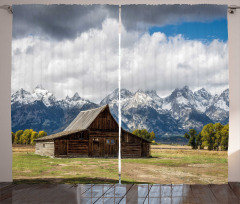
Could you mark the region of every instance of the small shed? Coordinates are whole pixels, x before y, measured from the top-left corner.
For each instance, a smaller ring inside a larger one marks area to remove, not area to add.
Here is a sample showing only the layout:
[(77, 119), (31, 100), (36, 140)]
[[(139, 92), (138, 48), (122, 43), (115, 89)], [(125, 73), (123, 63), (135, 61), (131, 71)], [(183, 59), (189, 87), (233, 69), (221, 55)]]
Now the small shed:
[[(78, 115), (63, 132), (51, 135), (36, 139), (36, 148), (35, 153), (41, 155), (45, 156), (62, 157), (103, 157), (107, 158), (112, 157), (118, 157), (119, 128), (118, 124), (114, 118), (111, 113), (108, 105), (106, 105), (101, 107), (85, 111), (81, 111)], [(150, 153), (150, 142), (133, 134), (122, 129), (121, 134), (121, 156), (124, 158), (149, 157)]]

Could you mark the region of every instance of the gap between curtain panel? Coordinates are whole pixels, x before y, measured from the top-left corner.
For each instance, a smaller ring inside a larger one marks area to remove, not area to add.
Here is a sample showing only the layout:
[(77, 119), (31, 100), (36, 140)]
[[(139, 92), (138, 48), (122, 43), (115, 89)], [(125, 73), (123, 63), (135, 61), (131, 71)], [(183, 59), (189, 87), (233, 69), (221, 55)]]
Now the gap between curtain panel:
[(119, 5), (119, 58), (119, 65), (118, 63), (119, 69), (118, 84), (119, 88), (118, 90), (119, 100), (118, 112), (119, 124), (119, 145), (118, 162), (119, 178), (119, 184), (121, 184), (121, 5)]

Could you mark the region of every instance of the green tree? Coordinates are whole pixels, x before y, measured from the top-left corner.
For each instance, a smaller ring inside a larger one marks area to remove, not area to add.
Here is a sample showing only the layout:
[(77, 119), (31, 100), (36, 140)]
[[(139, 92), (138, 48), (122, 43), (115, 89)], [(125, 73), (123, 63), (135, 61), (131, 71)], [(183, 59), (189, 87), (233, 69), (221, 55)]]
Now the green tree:
[(192, 148), (193, 149), (197, 149), (197, 147), (198, 147), (196, 143), (196, 139), (197, 133), (195, 129), (190, 129), (188, 133), (185, 133), (184, 137), (187, 139), (188, 139), (188, 146), (189, 144)]
[(213, 150), (213, 146), (215, 142), (215, 135), (214, 124), (210, 123), (210, 124), (205, 125), (202, 130), (201, 132), (202, 138), (202, 144), (205, 148), (206, 145), (208, 148), (208, 150)]
[(133, 134), (145, 139), (151, 142), (155, 139), (155, 134), (152, 130), (152, 132), (149, 132), (145, 129), (143, 129), (139, 130), (141, 129), (137, 129), (132, 132)]
[(24, 131), (22, 135), (22, 144), (30, 144), (31, 140), (31, 135), (33, 131), (32, 129), (28, 129), (24, 130)]
[(154, 141), (155, 137), (155, 133), (152, 131), (150, 134), (150, 138), (149, 139), (151, 142)]
[(35, 139), (39, 138), (38, 137), (38, 133), (36, 131), (32, 131), (31, 135), (31, 139), (30, 143), (31, 145), (35, 145), (36, 141), (35, 143)]
[(221, 137), (221, 142), (220, 147), (221, 145), (221, 150), (228, 150), (228, 146), (229, 134), (229, 124), (228, 124), (224, 126), (221, 131), (222, 139)]
[(15, 135), (14, 142), (14, 144), (21, 144), (22, 140), (22, 138), (23, 130), (18, 130)]
[(199, 149), (203, 149), (202, 141), (202, 137), (201, 132), (197, 135), (196, 140), (196, 145)]
[(11, 134), (12, 142), (13, 145), (15, 138), (15, 133), (13, 131)]
[(216, 123), (215, 125), (214, 123), (215, 138), (214, 144), (213, 145), (213, 149), (215, 150), (219, 150), (220, 144), (221, 146), (222, 133), (222, 129), (224, 126), (220, 123)]
[(42, 137), (47, 136), (47, 133), (44, 131), (39, 131), (38, 136), (38, 138)]

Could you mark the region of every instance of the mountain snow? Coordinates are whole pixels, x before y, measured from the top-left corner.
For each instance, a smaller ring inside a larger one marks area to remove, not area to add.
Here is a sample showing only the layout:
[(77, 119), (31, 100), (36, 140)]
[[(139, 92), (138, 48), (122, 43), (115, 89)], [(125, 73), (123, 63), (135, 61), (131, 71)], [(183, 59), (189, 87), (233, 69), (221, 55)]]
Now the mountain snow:
[[(227, 123), (228, 121), (229, 108), (228, 89), (223, 92), (220, 96), (213, 96), (203, 88), (195, 92), (191, 91), (187, 85), (181, 89), (175, 89), (168, 97), (160, 98), (155, 91), (147, 91), (139, 90), (133, 93), (125, 89), (121, 89), (121, 111), (123, 124), (126, 124), (127, 129), (131, 130), (144, 128), (162, 135), (167, 133), (176, 134), (181, 134), (190, 128), (195, 128), (199, 131), (206, 123), (217, 122)], [(111, 111), (117, 114), (118, 108), (118, 89), (115, 90), (101, 101), (100, 105), (109, 104)]]
[(52, 93), (38, 85), (31, 93), (21, 89), (12, 94), (11, 101), (12, 128), (14, 132), (21, 129), (28, 129), (30, 128), (36, 131), (45, 130), (49, 134), (55, 133), (64, 130), (69, 124), (78, 114), (81, 111), (90, 109), (100, 106), (80, 97), (78, 93), (75, 93), (73, 97), (67, 97), (61, 100), (56, 98)]
[(24, 89), (21, 89), (12, 94), (11, 99), (11, 104), (15, 103), (16, 102), (20, 103), (21, 104), (29, 104), (34, 102), (35, 100), (35, 99), (30, 92), (25, 91)]
[[(229, 90), (227, 89), (219, 95), (213, 95), (203, 88), (194, 92), (186, 86), (181, 89), (177, 88), (168, 96), (164, 98), (159, 97), (155, 90), (138, 90), (133, 93), (126, 89), (121, 89), (121, 105), (122, 123), (124, 128), (130, 130), (145, 128), (150, 131), (154, 131), (157, 135), (170, 134), (182, 134), (190, 128), (195, 128), (199, 131), (206, 123), (214, 122), (228, 123), (229, 113)], [(112, 113), (117, 121), (118, 115), (119, 95), (119, 89), (116, 89), (102, 100), (99, 105), (81, 97), (77, 92), (71, 97), (68, 96), (64, 99), (57, 99), (52, 93), (38, 85), (31, 93), (21, 89), (12, 94), (11, 100), (12, 108), (12, 119), (13, 129), (17, 130), (27, 126), (25, 119), (27, 115), (33, 122), (27, 122), (33, 125), (43, 123), (40, 129), (45, 129), (49, 133), (56, 132), (61, 130), (69, 124), (80, 111), (108, 104)], [(56, 120), (60, 121), (56, 124), (52, 122)], [(50, 117), (54, 114), (58, 118)], [(43, 111), (44, 107), (47, 110)]]
[(67, 96), (66, 98), (62, 100), (58, 99), (50, 92), (42, 87), (43, 86), (37, 85), (34, 89), (32, 93), (28, 92), (23, 89), (21, 89), (12, 94), (11, 100), (11, 104), (17, 103), (24, 104), (29, 104), (33, 103), (37, 101), (42, 101), (46, 107), (55, 106), (59, 106), (64, 109), (76, 107), (76, 106), (80, 108), (84, 105), (90, 103), (88, 104), (93, 104), (88, 100), (80, 97), (78, 93), (77, 92), (71, 97)]

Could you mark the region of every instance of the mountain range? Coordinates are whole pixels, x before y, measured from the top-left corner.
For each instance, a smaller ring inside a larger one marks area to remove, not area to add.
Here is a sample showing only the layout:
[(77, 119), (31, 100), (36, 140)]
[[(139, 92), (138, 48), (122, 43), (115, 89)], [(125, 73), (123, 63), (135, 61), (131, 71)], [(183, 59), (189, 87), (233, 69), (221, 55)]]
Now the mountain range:
[[(140, 129), (145, 128), (149, 131), (154, 131), (157, 138), (167, 135), (179, 135), (183, 134), (191, 128), (195, 128), (199, 132), (205, 124), (220, 122), (224, 124), (228, 123), (229, 117), (229, 90), (227, 89), (219, 95), (213, 95), (203, 88), (193, 92), (189, 87), (185, 86), (182, 89), (176, 88), (169, 96), (162, 98), (153, 90), (139, 90), (133, 93), (126, 89), (121, 89), (121, 115), (123, 128), (129, 130)], [(40, 86), (38, 86), (31, 92), (21, 89), (13, 93), (11, 97), (12, 131), (14, 132), (21, 129), (33, 129), (37, 131), (43, 130), (50, 134), (64, 130), (73, 119), (77, 116), (80, 111), (86, 110), (108, 104), (115, 119), (118, 121), (118, 96), (119, 90), (116, 89), (108, 95), (98, 104), (92, 102), (83, 98), (76, 92), (72, 97), (67, 96), (65, 99), (57, 99), (52, 93)]]

